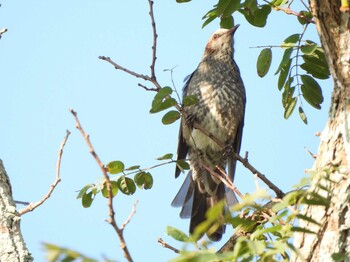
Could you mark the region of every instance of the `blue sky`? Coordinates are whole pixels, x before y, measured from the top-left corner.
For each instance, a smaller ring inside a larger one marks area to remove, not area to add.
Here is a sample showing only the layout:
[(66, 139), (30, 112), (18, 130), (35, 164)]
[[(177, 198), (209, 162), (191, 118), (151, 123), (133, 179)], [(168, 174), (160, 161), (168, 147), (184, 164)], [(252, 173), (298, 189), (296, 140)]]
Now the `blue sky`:
[[(46, 261), (41, 242), (48, 242), (75, 249), (87, 255), (98, 258), (103, 254), (110, 258), (123, 260), (117, 236), (104, 220), (108, 217), (107, 201), (99, 195), (90, 209), (84, 209), (76, 198), (77, 191), (87, 184), (97, 182), (102, 176), (97, 165), (91, 157), (68, 109), (75, 109), (86, 132), (90, 134), (92, 143), (103, 162), (121, 160), (128, 166), (139, 164), (144, 168), (159, 163), (154, 159), (166, 153), (176, 153), (178, 124), (163, 126), (160, 121), (162, 115), (149, 115), (149, 111), (154, 93), (143, 90), (136, 83), (151, 85), (116, 70), (110, 65), (97, 59), (101, 55), (109, 56), (116, 62), (139, 73), (148, 74), (151, 57), (152, 37), (147, 0), (138, 0), (131, 4), (127, 1), (29, 1), (1, 1), (0, 16), (0, 28), (5, 27), (9, 30), (0, 41), (1, 102), (0, 115), (2, 126), (0, 133), (0, 154), (11, 180), (15, 199), (30, 202), (38, 201), (48, 190), (54, 179), (58, 148), (67, 128), (72, 132), (65, 149), (62, 161), (61, 172), (62, 181), (48, 201), (36, 210), (22, 217), (21, 228), (28, 247), (37, 261)], [(290, 190), (304, 175), (304, 170), (312, 167), (313, 159), (305, 152), (304, 146), (316, 154), (319, 140), (314, 134), (324, 128), (327, 118), (332, 84), (330, 80), (321, 82), (325, 99), (322, 110), (318, 111), (305, 105), (310, 125), (304, 125), (295, 111), (288, 121), (284, 120), (280, 94), (277, 88), (277, 80), (273, 74), (277, 68), (282, 51), (274, 48), (272, 68), (267, 77), (262, 79), (257, 76), (255, 65), (260, 49), (251, 47), (266, 45), (278, 45), (288, 36), (302, 31), (302, 27), (295, 22), (295, 18), (275, 11), (264, 29), (255, 28), (246, 22), (240, 14), (235, 15), (235, 22), (241, 24), (235, 35), (235, 58), (240, 68), (247, 92), (247, 107), (242, 148), (242, 152), (249, 151), (249, 161), (260, 171), (286, 191)], [(171, 207), (170, 203), (182, 183), (182, 178), (174, 180), (174, 165), (168, 165), (152, 171), (155, 183), (151, 191), (139, 191), (130, 197), (118, 194), (115, 203), (117, 222), (121, 225), (128, 216), (135, 201), (139, 200), (136, 213), (125, 231), (126, 241), (136, 262), (150, 258), (154, 261), (165, 261), (175, 256), (172, 252), (159, 246), (156, 241), (158, 237), (179, 248), (179, 244), (165, 235), (166, 226), (171, 225), (187, 231), (189, 221), (179, 219), (179, 210)], [(177, 4), (175, 0), (155, 1), (154, 7), (158, 33), (157, 77), (162, 86), (171, 85), (170, 73), (162, 70), (174, 67), (174, 81), (177, 89), (181, 92), (183, 79), (197, 67), (210, 34), (219, 27), (217, 20), (201, 30), (202, 17), (216, 1), (195, 1), (185, 4)], [(239, 164), (235, 184), (242, 193), (254, 192), (255, 188), (253, 175)], [(315, 28), (311, 25), (306, 36), (310, 39), (317, 39)]]

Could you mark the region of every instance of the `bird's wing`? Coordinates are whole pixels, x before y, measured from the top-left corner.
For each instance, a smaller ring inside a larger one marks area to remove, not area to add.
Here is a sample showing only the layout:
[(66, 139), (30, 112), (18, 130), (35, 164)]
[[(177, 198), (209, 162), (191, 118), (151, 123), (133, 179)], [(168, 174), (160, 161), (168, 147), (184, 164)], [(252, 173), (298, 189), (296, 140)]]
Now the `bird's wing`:
[[(178, 141), (177, 158), (177, 160), (183, 160), (186, 158), (188, 151), (188, 146), (185, 140), (184, 139), (182, 129), (182, 121), (186, 121), (182, 119), (180, 124)], [(185, 83), (183, 89), (183, 97), (185, 97), (187, 93), (187, 89), (194, 72), (193, 73), (187, 76), (184, 80)], [(181, 170), (176, 164), (175, 177), (176, 178), (180, 175), (181, 171)]]
[[(242, 121), (238, 127), (235, 139), (233, 145), (233, 149), (235, 153), (239, 154), (241, 145), (243, 132), (244, 120), (242, 120)], [(236, 166), (236, 164), (237, 160), (231, 154), (228, 159), (228, 174), (232, 182), (234, 181)], [(225, 191), (226, 199), (228, 206), (232, 206), (238, 202), (236, 195), (235, 196), (234, 191), (226, 187), (225, 186)]]

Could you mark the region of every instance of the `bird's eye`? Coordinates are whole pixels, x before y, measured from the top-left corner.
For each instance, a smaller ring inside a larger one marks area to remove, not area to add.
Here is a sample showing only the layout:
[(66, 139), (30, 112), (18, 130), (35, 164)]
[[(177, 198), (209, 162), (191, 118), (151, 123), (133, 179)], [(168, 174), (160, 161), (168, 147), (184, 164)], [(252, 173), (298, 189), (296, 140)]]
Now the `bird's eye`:
[(219, 35), (218, 34), (214, 34), (213, 37), (214, 40), (219, 38)]

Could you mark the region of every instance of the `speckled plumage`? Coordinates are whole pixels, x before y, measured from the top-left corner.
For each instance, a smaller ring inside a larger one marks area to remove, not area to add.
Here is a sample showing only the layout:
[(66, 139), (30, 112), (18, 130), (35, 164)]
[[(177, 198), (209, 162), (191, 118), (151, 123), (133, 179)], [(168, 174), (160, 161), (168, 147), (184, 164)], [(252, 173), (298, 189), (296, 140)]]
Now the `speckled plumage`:
[[(224, 169), (227, 165), (227, 172), (233, 181), (236, 161), (231, 157), (224, 157), (225, 150), (221, 148), (211, 139), (199, 130), (193, 128), (193, 123), (197, 123), (204, 129), (212, 134), (226, 145), (231, 147), (238, 154), (240, 150), (246, 99), (244, 86), (239, 69), (233, 59), (233, 35), (238, 26), (229, 30), (225, 29), (219, 29), (210, 37), (200, 64), (188, 79), (184, 88), (183, 96), (194, 95), (200, 100), (194, 105), (185, 108), (184, 117), (180, 128), (178, 152), (178, 159), (185, 159), (187, 154), (190, 162), (191, 169), (184, 183), (172, 203), (173, 206), (183, 206), (180, 214), (181, 218), (191, 218), (190, 229), (192, 234), (196, 226), (205, 220), (206, 210), (225, 198), (228, 207), (238, 201), (233, 192), (227, 188), (219, 179), (211, 175), (203, 166), (209, 167), (215, 171), (217, 165)], [(225, 230), (224, 225), (208, 236), (208, 237), (216, 241), (220, 240)], [(176, 178), (180, 173), (180, 169), (176, 167)]]

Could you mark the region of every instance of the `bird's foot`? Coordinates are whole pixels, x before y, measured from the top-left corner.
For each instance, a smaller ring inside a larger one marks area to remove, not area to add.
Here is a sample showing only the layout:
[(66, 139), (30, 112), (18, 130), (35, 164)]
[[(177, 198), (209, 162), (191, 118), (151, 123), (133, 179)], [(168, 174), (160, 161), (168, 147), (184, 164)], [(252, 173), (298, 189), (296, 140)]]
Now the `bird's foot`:
[(194, 122), (195, 118), (193, 114), (187, 114), (186, 117), (186, 126), (191, 129), (193, 128), (194, 124)]
[(234, 151), (233, 146), (229, 144), (224, 147), (224, 151), (223, 156), (226, 158), (230, 156)]

